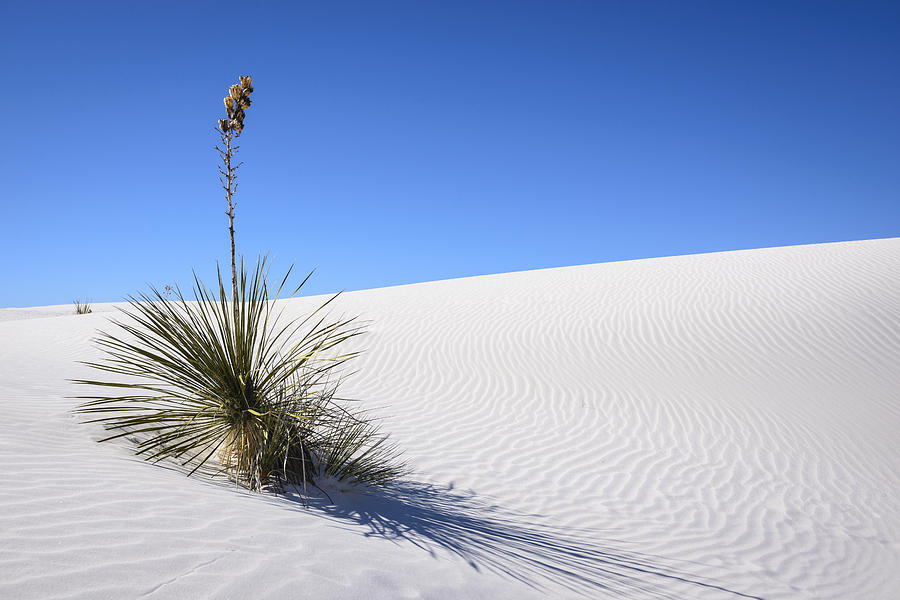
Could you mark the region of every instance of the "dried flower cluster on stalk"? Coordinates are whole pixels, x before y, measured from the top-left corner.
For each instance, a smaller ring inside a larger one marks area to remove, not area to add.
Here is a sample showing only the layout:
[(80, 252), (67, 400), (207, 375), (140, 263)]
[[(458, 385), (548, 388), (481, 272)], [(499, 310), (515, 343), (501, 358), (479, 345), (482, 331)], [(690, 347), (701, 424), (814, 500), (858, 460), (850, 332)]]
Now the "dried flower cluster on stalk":
[(219, 120), (219, 127), (222, 132), (234, 131), (237, 135), (242, 131), (245, 112), (251, 105), (250, 95), (253, 91), (251, 76), (239, 76), (240, 84), (235, 84), (230, 87), (229, 91), (229, 95), (224, 98), (224, 102), (226, 107), (227, 118)]

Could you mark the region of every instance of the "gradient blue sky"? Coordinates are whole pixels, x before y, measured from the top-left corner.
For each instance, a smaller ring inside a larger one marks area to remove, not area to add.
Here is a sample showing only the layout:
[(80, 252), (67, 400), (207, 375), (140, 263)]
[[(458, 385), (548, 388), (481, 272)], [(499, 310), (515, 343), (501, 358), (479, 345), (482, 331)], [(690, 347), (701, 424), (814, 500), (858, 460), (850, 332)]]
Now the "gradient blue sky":
[(481, 274), (699, 252), (899, 236), (900, 215), (900, 3), (846, 2), (318, 2), (314, 3), (144, 2), (4, 2), (2, 6), (3, 121), (0, 258), (0, 307), (57, 304), (79, 297), (112, 302), (152, 284), (188, 283), (192, 267), (208, 280), (228, 255), (225, 202), (217, 182), (214, 123), (223, 113), (222, 96), (239, 74), (253, 74), (256, 89), (243, 136), (236, 225), (238, 250), (249, 256), (271, 251), (277, 272), (294, 262), (299, 270), (318, 269), (306, 293), (359, 289)]

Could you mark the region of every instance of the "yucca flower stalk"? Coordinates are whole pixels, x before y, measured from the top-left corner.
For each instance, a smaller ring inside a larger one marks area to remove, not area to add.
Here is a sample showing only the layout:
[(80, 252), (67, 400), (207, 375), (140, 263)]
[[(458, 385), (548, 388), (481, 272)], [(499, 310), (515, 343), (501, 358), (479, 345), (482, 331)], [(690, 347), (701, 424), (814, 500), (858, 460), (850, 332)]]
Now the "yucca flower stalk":
[(219, 152), (222, 162), (219, 167), (220, 181), (225, 192), (228, 208), (226, 213), (228, 217), (231, 251), (232, 301), (237, 303), (238, 289), (236, 266), (234, 232), (234, 211), (236, 204), (234, 197), (237, 187), (236, 178), (238, 169), (242, 163), (235, 164), (233, 160), (240, 148), (235, 142), (242, 132), (244, 125), (245, 112), (251, 105), (250, 95), (253, 91), (252, 82), (252, 76), (239, 76), (239, 84), (231, 85), (227, 95), (223, 100), (226, 111), (226, 118), (219, 119), (217, 130), (220, 135), (222, 145), (214, 148)]

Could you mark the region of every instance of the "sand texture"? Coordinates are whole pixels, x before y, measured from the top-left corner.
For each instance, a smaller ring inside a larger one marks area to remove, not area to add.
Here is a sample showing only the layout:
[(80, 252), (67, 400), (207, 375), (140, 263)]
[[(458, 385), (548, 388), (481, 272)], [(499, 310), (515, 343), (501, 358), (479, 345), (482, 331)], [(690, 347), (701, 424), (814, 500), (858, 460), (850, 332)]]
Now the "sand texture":
[[(448, 598), (895, 599), (900, 589), (900, 238), (707, 254), (512, 273), (345, 293), (333, 311), (372, 320), (344, 394), (374, 407), (415, 471), (408, 479), (375, 495), (331, 488), (335, 501), (253, 494), (134, 458), (126, 442), (97, 444), (102, 428), (80, 424), (72, 412), (79, 390), (67, 379), (92, 375), (79, 361), (99, 358), (90, 341), (115, 310), (112, 304), (95, 305), (93, 314), (75, 316), (71, 306), (0, 310), (0, 598)], [(289, 302), (288, 313), (301, 316), (323, 298), (300, 298)]]

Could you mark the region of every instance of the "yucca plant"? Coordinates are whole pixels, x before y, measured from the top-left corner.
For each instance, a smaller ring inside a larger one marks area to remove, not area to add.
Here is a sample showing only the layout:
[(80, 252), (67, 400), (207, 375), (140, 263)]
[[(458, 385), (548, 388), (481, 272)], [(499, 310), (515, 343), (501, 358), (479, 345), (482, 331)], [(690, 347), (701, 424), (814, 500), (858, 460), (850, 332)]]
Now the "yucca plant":
[(73, 301), (75, 309), (75, 313), (79, 315), (84, 314), (88, 314), (92, 313), (92, 308), (89, 300), (81, 300), (77, 299)]
[[(236, 302), (229, 301), (220, 271), (217, 290), (213, 293), (194, 275), (194, 302), (187, 301), (176, 286), (172, 299), (157, 290), (131, 298), (115, 333), (101, 332), (97, 342), (106, 359), (85, 364), (107, 373), (124, 376), (121, 380), (87, 379), (76, 382), (116, 392), (78, 397), (85, 401), (77, 410), (113, 433), (101, 442), (128, 436), (138, 440), (136, 452), (152, 462), (172, 458), (190, 467), (189, 475), (205, 465), (213, 465), (237, 482), (254, 490), (286, 483), (304, 483), (326, 478), (381, 485), (404, 472), (395, 450), (367, 415), (350, 411), (351, 404), (334, 397), (342, 366), (357, 352), (338, 353), (337, 346), (363, 333), (355, 318), (328, 321), (322, 313), (335, 296), (305, 318), (285, 320), (275, 304), (289, 276), (285, 277), (270, 300), (264, 258), (249, 275), (241, 262)], [(290, 296), (299, 291), (308, 276)]]
[[(176, 285), (130, 298), (122, 320), (114, 320), (115, 332), (101, 332), (97, 343), (105, 359), (84, 364), (122, 379), (83, 379), (76, 382), (105, 392), (82, 396), (78, 412), (88, 416), (88, 422), (102, 423), (112, 434), (101, 442), (125, 437), (136, 440), (136, 453), (151, 461), (178, 460), (193, 474), (206, 464), (253, 490), (290, 483), (305, 483), (327, 478), (371, 484), (385, 483), (405, 472), (394, 447), (379, 433), (375, 422), (335, 396), (342, 366), (357, 353), (338, 351), (338, 346), (363, 332), (355, 319), (326, 320), (322, 313), (335, 296), (305, 318), (284, 320), (274, 306), (289, 277), (290, 270), (270, 299), (265, 258), (258, 261), (249, 276), (242, 260), (238, 273), (233, 235), (237, 164), (233, 160), (253, 89), (251, 76), (242, 76), (224, 99), (227, 118), (218, 120), (221, 183), (226, 192), (231, 248), (231, 299), (219, 271), (217, 289), (210, 290), (194, 275), (194, 301), (187, 301)], [(308, 277), (290, 295), (298, 294)]]

